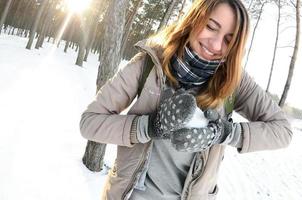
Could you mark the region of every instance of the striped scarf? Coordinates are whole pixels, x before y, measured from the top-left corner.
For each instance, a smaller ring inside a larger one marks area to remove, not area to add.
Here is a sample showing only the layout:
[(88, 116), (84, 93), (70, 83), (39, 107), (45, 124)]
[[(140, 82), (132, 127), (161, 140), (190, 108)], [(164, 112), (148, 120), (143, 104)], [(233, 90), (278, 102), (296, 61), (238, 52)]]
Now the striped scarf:
[(173, 55), (170, 62), (170, 68), (172, 72), (178, 81), (179, 81), (184, 85), (190, 86), (195, 85), (195, 86), (200, 85), (206, 82), (211, 78), (218, 68), (224, 61), (220, 60), (209, 61), (202, 59), (189, 47), (185, 46), (184, 57), (182, 61), (177, 55)]

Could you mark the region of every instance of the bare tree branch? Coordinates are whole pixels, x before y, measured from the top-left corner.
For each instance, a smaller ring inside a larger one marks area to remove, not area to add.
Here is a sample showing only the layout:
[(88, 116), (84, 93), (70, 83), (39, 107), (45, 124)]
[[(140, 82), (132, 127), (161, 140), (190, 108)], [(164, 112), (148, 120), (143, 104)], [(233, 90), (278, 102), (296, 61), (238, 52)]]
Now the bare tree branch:
[(295, 48), (292, 46), (278, 46), (277, 48), (279, 49), (280, 48)]
[(290, 4), (291, 3), (293, 7), (296, 7), (295, 3), (291, 0), (290, 0)]
[(286, 31), (291, 28), (295, 28), (295, 26), (288, 26), (284, 28), (280, 31), (280, 35), (281, 34), (285, 31)]

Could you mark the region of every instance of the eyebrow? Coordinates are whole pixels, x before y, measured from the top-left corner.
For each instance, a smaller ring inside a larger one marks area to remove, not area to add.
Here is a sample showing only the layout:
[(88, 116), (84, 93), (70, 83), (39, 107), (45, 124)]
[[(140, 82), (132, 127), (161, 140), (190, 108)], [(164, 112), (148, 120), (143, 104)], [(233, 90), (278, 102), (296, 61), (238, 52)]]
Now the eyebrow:
[[(215, 20), (212, 18), (210, 18), (209, 21), (211, 21), (216, 24), (220, 29), (221, 27), (220, 23)], [(230, 36), (231, 36), (235, 35), (232, 33), (227, 34)]]
[(221, 25), (218, 23), (220, 22), (218, 22), (212, 18), (208, 19), (213, 22), (220, 28), (221, 28)]

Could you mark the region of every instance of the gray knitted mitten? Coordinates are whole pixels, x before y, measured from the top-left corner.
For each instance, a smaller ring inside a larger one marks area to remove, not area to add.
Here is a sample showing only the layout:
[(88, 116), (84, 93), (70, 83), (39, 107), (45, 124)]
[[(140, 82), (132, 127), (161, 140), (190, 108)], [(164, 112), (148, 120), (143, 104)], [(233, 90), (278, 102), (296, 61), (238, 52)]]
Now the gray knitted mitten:
[(211, 121), (206, 128), (187, 128), (181, 129), (174, 131), (172, 135), (171, 136), (171, 142), (174, 148), (179, 151), (190, 152), (195, 152), (204, 150), (210, 147), (217, 142), (221, 132), (219, 126), (214, 125)]
[(172, 89), (168, 89), (163, 92), (162, 96), (158, 110), (154, 113), (150, 114), (149, 117), (148, 135), (152, 138), (159, 138), (157, 139), (163, 138), (165, 139), (170, 138), (171, 132), (172, 131), (183, 128), (185, 124), (189, 122), (193, 116), (194, 112), (197, 107), (195, 97), (184, 90), (180, 89), (174, 93)]
[(202, 151), (207, 149), (213, 145), (218, 144), (224, 141), (227, 136), (232, 132), (233, 128), (232, 123), (225, 120), (220, 119), (219, 115), (216, 111), (208, 110), (204, 113), (206, 118), (210, 121), (207, 127), (199, 128), (185, 128), (174, 131), (171, 137), (171, 142), (175, 149), (179, 151), (192, 152)]

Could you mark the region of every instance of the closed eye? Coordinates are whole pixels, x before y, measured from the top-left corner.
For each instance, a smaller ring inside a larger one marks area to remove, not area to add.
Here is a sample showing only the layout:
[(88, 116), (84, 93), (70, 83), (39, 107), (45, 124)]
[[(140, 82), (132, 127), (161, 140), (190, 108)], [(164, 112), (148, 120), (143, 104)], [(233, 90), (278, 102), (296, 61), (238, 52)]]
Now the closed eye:
[(226, 44), (229, 44), (231, 40), (225, 38), (224, 40)]
[(228, 44), (231, 42), (233, 34), (229, 34), (231, 35), (227, 35), (224, 40), (225, 40), (225, 43)]
[(216, 29), (209, 25), (206, 26), (207, 28), (208, 29), (211, 31), (216, 31)]

